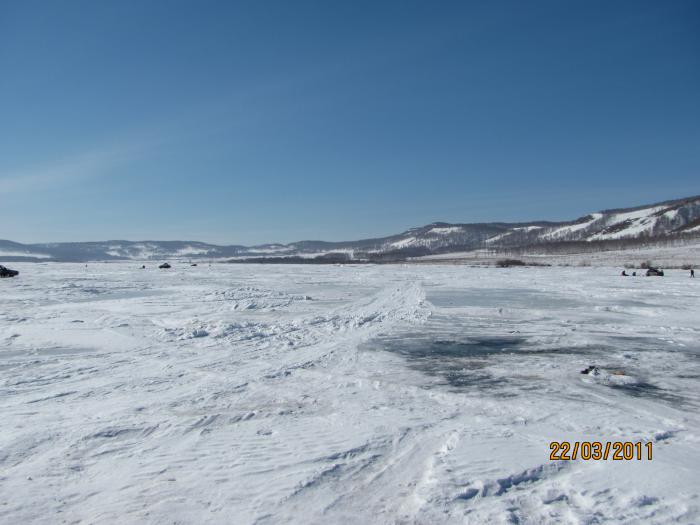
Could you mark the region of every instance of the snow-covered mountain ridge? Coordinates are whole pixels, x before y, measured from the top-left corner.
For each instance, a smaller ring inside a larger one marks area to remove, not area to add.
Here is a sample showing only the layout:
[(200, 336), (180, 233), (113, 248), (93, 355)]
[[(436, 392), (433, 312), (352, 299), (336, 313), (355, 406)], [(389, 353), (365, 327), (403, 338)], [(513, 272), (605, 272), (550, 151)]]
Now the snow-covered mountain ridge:
[(191, 241), (115, 241), (68, 243), (22, 244), (10, 241), (0, 240), (0, 259), (7, 261), (25, 260), (32, 261), (157, 260), (169, 258), (192, 259), (211, 259), (302, 256), (311, 257), (335, 254), (352, 259), (392, 257), (402, 257), (483, 249), (496, 250), (565, 246), (577, 242), (580, 249), (596, 249), (603, 245), (614, 245), (618, 248), (657, 240), (661, 242), (668, 239), (694, 242), (700, 238), (700, 196), (685, 198), (632, 208), (607, 210), (589, 214), (572, 221), (560, 222), (535, 221), (524, 223), (475, 223), (455, 224), (439, 222), (408, 230), (400, 234), (380, 238), (338, 242), (304, 241), (287, 244), (267, 244), (249, 247), (237, 245), (223, 246)]

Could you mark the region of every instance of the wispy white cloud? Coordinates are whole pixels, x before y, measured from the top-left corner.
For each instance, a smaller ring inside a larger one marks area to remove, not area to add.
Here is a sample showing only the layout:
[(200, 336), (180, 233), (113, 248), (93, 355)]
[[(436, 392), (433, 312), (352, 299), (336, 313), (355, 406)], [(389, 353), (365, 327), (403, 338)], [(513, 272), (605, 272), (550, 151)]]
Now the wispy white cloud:
[(51, 162), (47, 162), (20, 170), (7, 173), (0, 172), (0, 194), (8, 194), (48, 190), (102, 176), (106, 174), (115, 167), (131, 160), (139, 155), (139, 148), (127, 146), (97, 149)]

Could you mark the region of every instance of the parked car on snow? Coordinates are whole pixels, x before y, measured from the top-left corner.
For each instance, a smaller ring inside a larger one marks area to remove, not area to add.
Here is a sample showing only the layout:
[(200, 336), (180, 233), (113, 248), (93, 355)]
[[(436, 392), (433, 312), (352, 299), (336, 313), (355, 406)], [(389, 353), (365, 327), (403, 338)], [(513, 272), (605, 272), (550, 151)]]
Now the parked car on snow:
[(12, 270), (1, 265), (0, 266), (0, 278), (13, 277), (19, 275), (19, 271), (13, 270)]
[(664, 274), (663, 270), (655, 268), (649, 268), (646, 273), (646, 276), (664, 276)]
[(160, 269), (167, 269), (171, 268), (171, 265), (167, 262), (160, 265), (159, 266)]

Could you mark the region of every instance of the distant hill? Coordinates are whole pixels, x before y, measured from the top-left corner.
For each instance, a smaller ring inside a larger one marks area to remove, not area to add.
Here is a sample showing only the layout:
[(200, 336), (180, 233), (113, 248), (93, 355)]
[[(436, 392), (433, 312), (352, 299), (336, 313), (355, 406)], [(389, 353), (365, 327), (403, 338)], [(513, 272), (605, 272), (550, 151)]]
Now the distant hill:
[(291, 261), (296, 257), (319, 257), (324, 261), (355, 260), (398, 260), (425, 255), (482, 250), (498, 252), (533, 250), (548, 252), (559, 252), (568, 250), (591, 251), (606, 249), (621, 249), (652, 243), (672, 242), (677, 243), (700, 241), (700, 195), (638, 207), (595, 212), (571, 221), (561, 222), (538, 221), (523, 223), (476, 223), (456, 224), (437, 222), (388, 237), (341, 242), (303, 241), (287, 244), (267, 244), (249, 247), (236, 245), (221, 246), (191, 241), (115, 241), (70, 243), (24, 244), (0, 239), (0, 261), (58, 261), (71, 262), (122, 260), (206, 259), (248, 259), (286, 257)]

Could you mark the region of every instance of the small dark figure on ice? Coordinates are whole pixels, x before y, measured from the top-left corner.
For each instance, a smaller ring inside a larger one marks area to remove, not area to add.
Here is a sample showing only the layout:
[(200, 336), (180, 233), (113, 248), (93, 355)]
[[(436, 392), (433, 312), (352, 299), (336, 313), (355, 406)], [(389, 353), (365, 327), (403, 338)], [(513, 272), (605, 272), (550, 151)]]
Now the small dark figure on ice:
[(19, 271), (9, 269), (4, 266), (0, 265), (0, 278), (4, 278), (13, 277), (19, 275)]
[(621, 276), (628, 276), (628, 275), (624, 269), (621, 274)]
[(581, 374), (599, 376), (600, 372), (598, 367), (594, 365), (591, 365), (586, 368), (580, 372)]
[(694, 269), (690, 269), (690, 277), (693, 278), (695, 277), (695, 274)]

